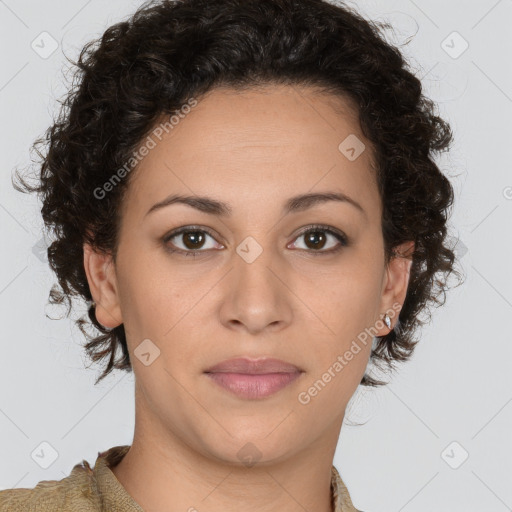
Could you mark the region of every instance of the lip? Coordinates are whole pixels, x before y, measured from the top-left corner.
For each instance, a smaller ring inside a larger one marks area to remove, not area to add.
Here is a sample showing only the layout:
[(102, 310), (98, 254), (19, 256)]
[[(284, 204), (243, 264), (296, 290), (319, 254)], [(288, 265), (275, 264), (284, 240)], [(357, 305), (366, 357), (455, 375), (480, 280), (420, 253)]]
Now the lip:
[(247, 358), (235, 358), (218, 363), (204, 372), (208, 377), (225, 390), (241, 398), (248, 399), (261, 399), (272, 395), (290, 384), (303, 374), (303, 370), (294, 365), (281, 360), (270, 358), (251, 359)]
[(277, 359), (264, 357), (256, 359), (245, 357), (241, 357), (223, 361), (209, 368), (204, 372), (209, 373), (221, 373), (219, 372), (230, 373), (256, 374), (287, 373), (301, 372), (302, 370), (293, 364)]

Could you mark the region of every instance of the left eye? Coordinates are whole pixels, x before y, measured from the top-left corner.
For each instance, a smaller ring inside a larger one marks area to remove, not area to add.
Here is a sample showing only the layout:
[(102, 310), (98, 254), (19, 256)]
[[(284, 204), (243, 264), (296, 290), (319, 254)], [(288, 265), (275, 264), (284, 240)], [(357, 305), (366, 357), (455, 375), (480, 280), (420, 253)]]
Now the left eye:
[[(335, 252), (341, 249), (342, 247), (347, 245), (347, 239), (345, 235), (336, 231), (322, 226), (317, 226), (315, 227), (311, 227), (299, 234), (297, 238), (298, 239), (304, 236), (306, 247), (297, 247), (300, 249), (306, 250), (310, 249), (314, 253), (322, 254)], [(326, 241), (329, 236), (338, 241), (339, 245), (325, 249)]]

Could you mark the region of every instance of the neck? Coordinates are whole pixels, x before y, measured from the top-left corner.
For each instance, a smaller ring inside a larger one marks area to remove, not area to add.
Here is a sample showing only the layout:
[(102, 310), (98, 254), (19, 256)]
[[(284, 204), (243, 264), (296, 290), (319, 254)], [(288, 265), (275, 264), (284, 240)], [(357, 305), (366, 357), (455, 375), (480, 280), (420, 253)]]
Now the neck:
[[(138, 504), (147, 512), (159, 510), (196, 512), (206, 509), (210, 512), (224, 512), (242, 504), (245, 511), (250, 512), (305, 511), (332, 512), (331, 467), (344, 415), (311, 445), (290, 455), (276, 459), (265, 457), (256, 446), (263, 446), (261, 442), (242, 443), (243, 449), (235, 459), (221, 459), (210, 452), (208, 445), (191, 446), (177, 430), (171, 431), (148, 413), (148, 408), (139, 400), (136, 404), (136, 421), (134, 439), (130, 449), (119, 464), (111, 469), (118, 480)], [(252, 456), (257, 463), (246, 462)]]

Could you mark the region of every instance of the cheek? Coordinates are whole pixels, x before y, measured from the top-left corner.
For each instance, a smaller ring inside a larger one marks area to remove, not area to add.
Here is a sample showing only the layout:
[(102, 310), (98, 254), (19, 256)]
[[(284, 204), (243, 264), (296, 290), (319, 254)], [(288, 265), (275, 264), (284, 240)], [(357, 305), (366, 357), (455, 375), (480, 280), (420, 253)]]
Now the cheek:
[[(304, 281), (301, 296), (307, 297), (307, 316), (311, 321), (308, 326), (310, 334), (315, 334), (315, 359), (319, 362), (315, 367), (315, 377), (327, 381), (331, 378), (332, 382), (329, 386), (337, 389), (336, 393), (349, 396), (357, 387), (368, 363), (370, 355), (374, 332), (372, 328), (379, 317), (378, 312), (380, 301), (381, 269), (373, 262), (358, 256), (349, 262), (347, 257), (344, 265), (340, 265), (339, 269), (316, 275), (314, 279)], [(330, 370), (331, 375), (322, 375)]]
[(143, 249), (143, 247), (132, 247), (126, 246), (118, 262), (118, 288), (123, 311), (123, 316), (129, 324), (135, 319), (140, 326), (160, 335), (165, 334), (192, 304), (191, 292), (194, 288), (193, 283), (189, 280), (184, 279), (175, 266), (171, 265), (168, 260)]
[(308, 278), (300, 277), (298, 284), (300, 296), (305, 297), (307, 306), (326, 324), (325, 330), (334, 336), (343, 337), (356, 335), (358, 330), (363, 329), (373, 323), (380, 301), (382, 270), (372, 261), (364, 258), (354, 252), (353, 256), (346, 258), (337, 265), (312, 275), (310, 271)]
[(141, 328), (156, 327), (155, 322), (160, 319), (167, 306), (168, 299), (165, 296), (169, 294), (164, 292), (166, 289), (165, 284), (158, 280), (155, 280), (151, 270), (142, 265), (140, 268), (132, 267), (130, 271), (121, 273), (120, 279), (118, 287), (120, 295), (123, 317), (125, 324), (134, 324), (135, 321)]
[(130, 286), (136, 297), (130, 300), (130, 307), (127, 311), (128, 329), (127, 334), (132, 353), (136, 354), (135, 350), (142, 340), (149, 339), (158, 347), (158, 367), (151, 374), (146, 376), (145, 380), (155, 381), (170, 378), (169, 385), (173, 385), (174, 381), (164, 369), (165, 368), (181, 382), (190, 374), (195, 372), (194, 366), (197, 344), (194, 340), (197, 335), (198, 315), (203, 314), (197, 304), (204, 292), (199, 286), (192, 294), (190, 283), (178, 283), (168, 277), (164, 279), (131, 281)]

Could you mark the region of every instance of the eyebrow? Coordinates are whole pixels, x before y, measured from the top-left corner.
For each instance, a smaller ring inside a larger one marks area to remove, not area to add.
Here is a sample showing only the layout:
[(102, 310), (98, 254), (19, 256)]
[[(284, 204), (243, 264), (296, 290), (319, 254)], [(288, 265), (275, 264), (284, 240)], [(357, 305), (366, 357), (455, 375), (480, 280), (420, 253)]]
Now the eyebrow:
[[(205, 196), (190, 196), (174, 194), (155, 204), (146, 212), (145, 216), (153, 212), (173, 204), (184, 204), (208, 214), (224, 217), (230, 216), (232, 212), (232, 207), (227, 203)], [(366, 212), (358, 202), (345, 194), (341, 193), (320, 192), (303, 194), (291, 198), (286, 201), (283, 207), (283, 214), (301, 212), (320, 204), (332, 201), (348, 203), (353, 206), (366, 217)]]

